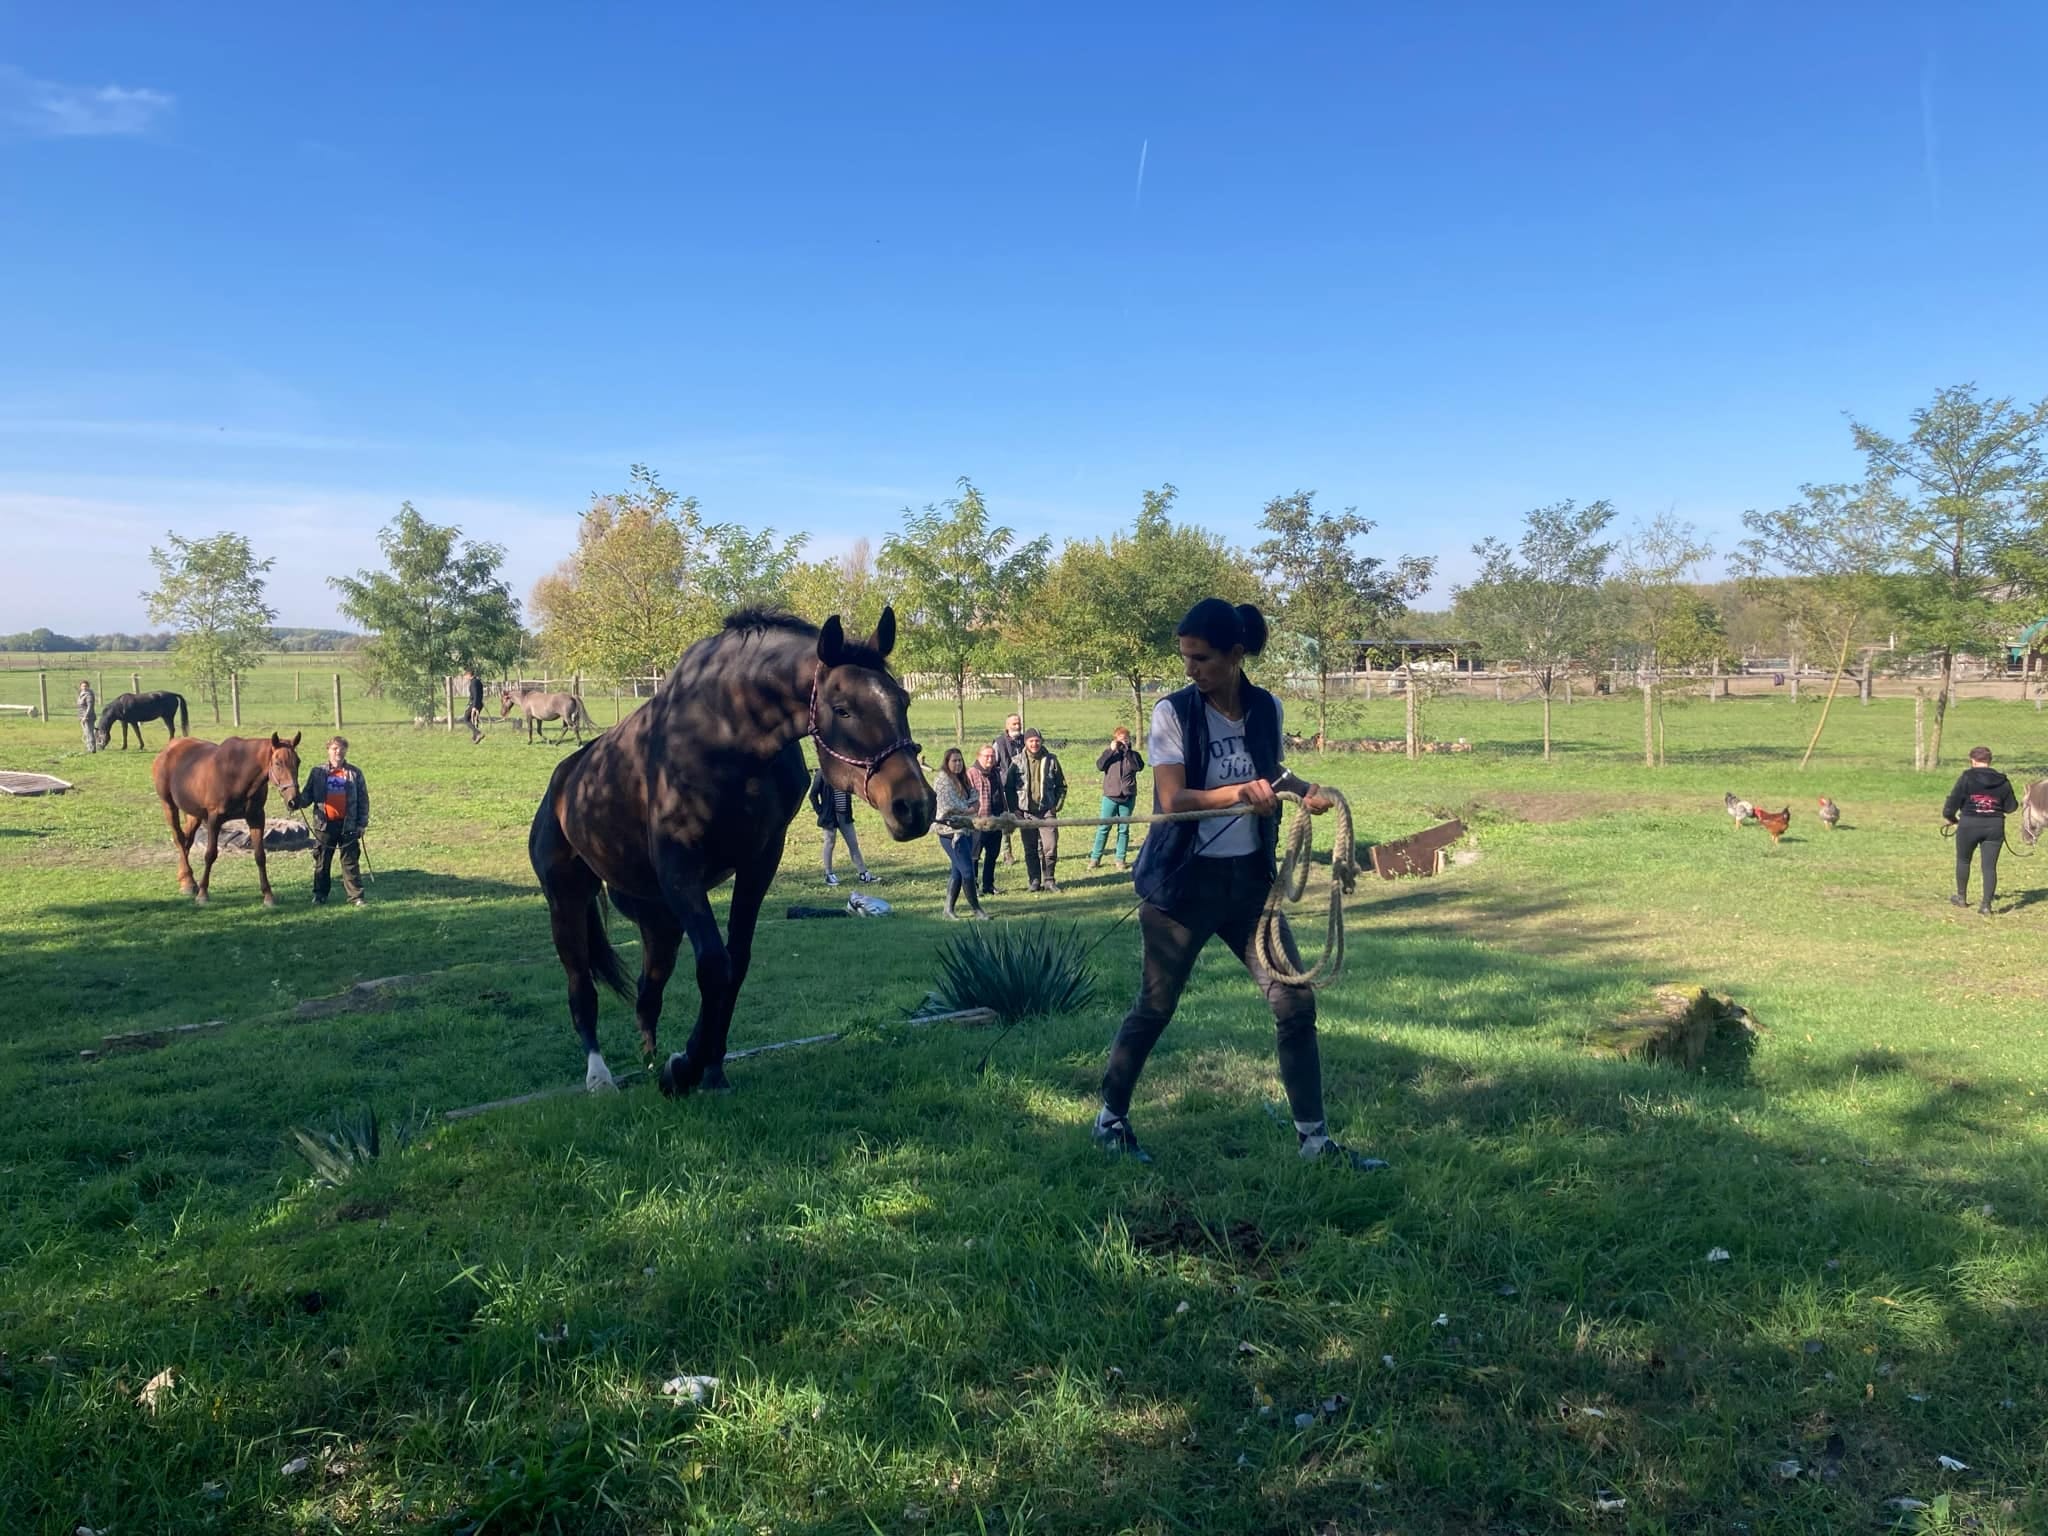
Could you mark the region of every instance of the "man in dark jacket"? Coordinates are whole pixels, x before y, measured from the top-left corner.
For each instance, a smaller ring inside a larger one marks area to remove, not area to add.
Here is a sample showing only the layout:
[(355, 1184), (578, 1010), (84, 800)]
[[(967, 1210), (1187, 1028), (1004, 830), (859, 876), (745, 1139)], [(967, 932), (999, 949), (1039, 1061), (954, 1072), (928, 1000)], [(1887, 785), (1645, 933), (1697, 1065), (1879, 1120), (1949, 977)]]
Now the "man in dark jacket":
[(1970, 767), (1958, 778), (1944, 805), (1945, 822), (1956, 827), (1956, 892), (1951, 899), (1955, 906), (1967, 906), (1972, 852), (1979, 853), (1982, 875), (1979, 913), (1989, 916), (1996, 890), (1996, 866), (2004, 843), (2004, 818), (2019, 809), (2019, 803), (2008, 777), (1993, 768), (1991, 749), (1979, 746), (1969, 753)]
[[(1051, 820), (1058, 817), (1067, 794), (1063, 771), (1057, 757), (1045, 748), (1042, 734), (1034, 728), (1024, 732), (1024, 750), (1010, 763), (1005, 788), (1014, 814), (1023, 820)], [(1030, 890), (1057, 892), (1056, 873), (1058, 828), (1048, 826), (1020, 829)]]
[[(1022, 716), (1013, 713), (1006, 718), (1004, 732), (990, 744), (995, 754), (995, 768), (998, 783), (1007, 784), (1011, 765), (1023, 753), (1025, 736)], [(1006, 833), (1001, 836), (1004, 863), (1014, 864), (1015, 860), (1010, 834)], [(1003, 813), (1013, 813), (1016, 808), (1013, 804), (1003, 807)]]
[(834, 870), (834, 852), (835, 838), (843, 839), (856, 867), (858, 880), (864, 884), (877, 883), (878, 879), (866, 865), (858, 842), (854, 824), (853, 795), (848, 791), (832, 787), (819, 769), (814, 771), (808, 798), (822, 833), (822, 859), (825, 885), (835, 887), (841, 883)]
[(1095, 834), (1089, 864), (1091, 869), (1100, 867), (1112, 821), (1116, 824), (1116, 868), (1121, 871), (1128, 867), (1130, 817), (1133, 813), (1136, 795), (1137, 776), (1144, 768), (1144, 759), (1133, 747), (1129, 728), (1119, 726), (1114, 729), (1110, 746), (1098, 756), (1096, 767), (1104, 774), (1099, 815), (1104, 821)]
[(472, 744), (478, 744), (484, 738), (479, 725), (483, 717), (484, 687), (482, 679), (471, 669), (466, 675), (468, 701), (466, 719), (472, 734)]
[(344, 887), (350, 906), (365, 905), (359, 860), (361, 840), (368, 827), (369, 805), (366, 782), (360, 770), (346, 760), (347, 739), (336, 735), (326, 743), (327, 763), (314, 767), (296, 804), (311, 809), (315, 831), (313, 891), (314, 904), (325, 904), (332, 886), (331, 868), (337, 851), (340, 855)]

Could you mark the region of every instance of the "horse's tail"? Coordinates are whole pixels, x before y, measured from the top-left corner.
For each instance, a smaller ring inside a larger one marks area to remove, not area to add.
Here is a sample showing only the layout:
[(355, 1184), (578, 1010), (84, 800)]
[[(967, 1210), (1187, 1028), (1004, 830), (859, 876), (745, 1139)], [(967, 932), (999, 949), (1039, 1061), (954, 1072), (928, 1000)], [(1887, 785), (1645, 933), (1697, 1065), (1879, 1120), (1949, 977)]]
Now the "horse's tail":
[[(555, 809), (569, 773), (587, 748), (580, 748), (557, 765), (531, 827), (529, 837), (529, 860), (552, 906), (555, 899), (550, 877), (561, 864), (581, 858), (566, 837)], [(587, 957), (594, 976), (622, 998), (632, 1000), (635, 990), (610, 942), (606, 922), (610, 907), (601, 881), (594, 881), (594, 888), (587, 900), (584, 916)]]
[(189, 720), (189, 711), (186, 698), (181, 694), (175, 694), (177, 712), (180, 723), (179, 734), (190, 737)]

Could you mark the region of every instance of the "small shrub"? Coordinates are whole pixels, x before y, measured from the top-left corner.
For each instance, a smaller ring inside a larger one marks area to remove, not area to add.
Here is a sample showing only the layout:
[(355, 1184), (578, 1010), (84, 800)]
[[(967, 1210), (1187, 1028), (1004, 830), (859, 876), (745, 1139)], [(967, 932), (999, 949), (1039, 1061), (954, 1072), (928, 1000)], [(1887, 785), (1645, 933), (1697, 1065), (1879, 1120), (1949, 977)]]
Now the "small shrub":
[(293, 1127), (289, 1141), (307, 1162), (318, 1180), (337, 1189), (357, 1172), (378, 1159), (387, 1140), (394, 1150), (402, 1150), (426, 1128), (432, 1112), (416, 1112), (393, 1129), (386, 1139), (375, 1111), (367, 1105), (350, 1112), (337, 1112), (329, 1127)]
[(1077, 923), (1062, 926), (1043, 920), (1028, 924), (973, 925), (952, 936), (942, 947), (939, 959), (940, 976), (933, 995), (944, 1011), (983, 1007), (993, 1010), (1006, 1025), (1031, 1017), (1077, 1012), (1093, 1000), (1094, 978), (1088, 963), (1089, 945)]

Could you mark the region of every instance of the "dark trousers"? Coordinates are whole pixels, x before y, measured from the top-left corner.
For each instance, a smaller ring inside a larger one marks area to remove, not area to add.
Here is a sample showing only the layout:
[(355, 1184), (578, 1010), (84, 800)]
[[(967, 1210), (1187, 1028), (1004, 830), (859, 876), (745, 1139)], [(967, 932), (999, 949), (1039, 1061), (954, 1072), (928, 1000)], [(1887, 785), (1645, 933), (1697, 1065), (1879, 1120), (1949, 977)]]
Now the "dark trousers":
[(1956, 854), (1956, 891), (1967, 899), (1973, 853), (1977, 854), (1981, 865), (1981, 902), (1988, 907), (1996, 893), (1998, 860), (2004, 844), (2004, 818), (1960, 818), (1955, 836)]
[[(1200, 873), (1185, 882), (1184, 908), (1171, 914), (1145, 901), (1138, 910), (1143, 938), (1143, 967), (1138, 996), (1114, 1040), (1102, 1086), (1103, 1104), (1115, 1114), (1128, 1114), (1132, 1092), (1148, 1056), (1171, 1019), (1199, 954), (1211, 936), (1221, 937), (1263, 993), (1274, 1015), (1280, 1075), (1295, 1120), (1308, 1123), (1324, 1120), (1314, 989), (1277, 982), (1257, 959), (1251, 940), (1272, 880), (1266, 855), (1254, 854), (1233, 858), (1192, 860)], [(1298, 970), (1302, 963), (1283, 918), (1281, 928), (1282, 949), (1291, 966)]]
[[(1031, 884), (1036, 885), (1046, 882), (1056, 882), (1058, 827), (1019, 827), (1019, 839), (1023, 846), (1027, 877)], [(1029, 816), (1033, 813), (1019, 812), (1020, 816)]]
[(977, 834), (979, 841), (979, 854), (982, 870), (980, 888), (983, 895), (995, 894), (995, 872), (1003, 844), (1003, 834), (992, 831)]
[(315, 903), (325, 902), (331, 890), (331, 867), (338, 850), (341, 862), (344, 890), (351, 900), (363, 895), (359, 861), (360, 840), (333, 838), (321, 835), (316, 837), (314, 846), (313, 895)]

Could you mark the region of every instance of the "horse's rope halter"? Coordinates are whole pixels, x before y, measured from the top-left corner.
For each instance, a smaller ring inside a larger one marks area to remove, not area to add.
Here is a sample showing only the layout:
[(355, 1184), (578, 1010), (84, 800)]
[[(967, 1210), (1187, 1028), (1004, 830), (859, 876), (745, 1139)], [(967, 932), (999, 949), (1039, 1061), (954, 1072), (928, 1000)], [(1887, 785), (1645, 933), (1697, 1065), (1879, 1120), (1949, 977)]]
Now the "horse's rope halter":
[(810, 698), (810, 727), (808, 733), (815, 743), (819, 752), (860, 770), (862, 775), (860, 793), (865, 799), (868, 781), (887, 758), (898, 752), (916, 752), (917, 746), (914, 740), (906, 736), (893, 741), (873, 757), (861, 758), (842, 753), (829, 745), (823, 736), (818, 709), (818, 687), (825, 669), (821, 666), (813, 681)]

